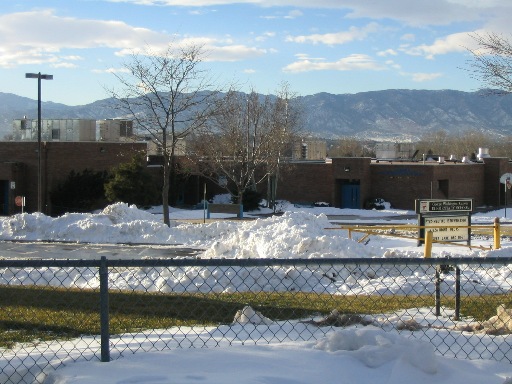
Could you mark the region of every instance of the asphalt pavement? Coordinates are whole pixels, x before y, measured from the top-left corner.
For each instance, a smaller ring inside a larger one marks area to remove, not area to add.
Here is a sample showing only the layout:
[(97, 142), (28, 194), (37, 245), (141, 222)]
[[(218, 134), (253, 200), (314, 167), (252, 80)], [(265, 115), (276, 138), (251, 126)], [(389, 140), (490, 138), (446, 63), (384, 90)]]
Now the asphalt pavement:
[(178, 245), (142, 244), (97, 244), (69, 242), (36, 242), (14, 241), (0, 241), (0, 258), (17, 259), (98, 259), (105, 255), (108, 259), (114, 259), (118, 258), (123, 259), (160, 258), (192, 257), (203, 251)]

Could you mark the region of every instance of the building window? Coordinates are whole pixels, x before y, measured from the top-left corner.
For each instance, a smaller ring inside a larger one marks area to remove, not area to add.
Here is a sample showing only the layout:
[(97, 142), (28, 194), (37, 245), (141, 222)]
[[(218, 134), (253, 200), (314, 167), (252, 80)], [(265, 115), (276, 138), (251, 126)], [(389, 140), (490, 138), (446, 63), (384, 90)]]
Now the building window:
[(60, 129), (52, 129), (51, 132), (52, 136), (52, 140), (60, 140)]
[(133, 132), (133, 122), (131, 121), (121, 121), (120, 124), (120, 137), (128, 137), (132, 136)]
[(308, 157), (308, 144), (304, 143), (302, 143), (301, 146), (301, 158), (303, 159), (307, 159)]

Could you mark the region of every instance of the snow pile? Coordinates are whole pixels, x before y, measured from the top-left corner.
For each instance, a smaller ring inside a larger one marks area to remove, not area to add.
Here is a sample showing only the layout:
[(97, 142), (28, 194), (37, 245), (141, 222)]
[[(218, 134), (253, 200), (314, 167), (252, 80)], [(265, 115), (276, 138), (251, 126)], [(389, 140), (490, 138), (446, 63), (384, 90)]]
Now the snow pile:
[(341, 231), (328, 231), (324, 228), (333, 227), (324, 214), (316, 215), (301, 212), (293, 213), (288, 212), (282, 216), (239, 223), (233, 222), (219, 222), (205, 226), (205, 231), (210, 232), (214, 240), (204, 254), (206, 258), (306, 258), (347, 257), (370, 257), (375, 256), (370, 248), (352, 241), (341, 235)]
[(411, 339), (407, 339), (401, 336), (370, 327), (370, 328), (351, 330), (342, 330), (331, 333), (316, 343), (315, 349), (331, 352), (338, 352), (344, 355), (351, 356), (363, 363), (366, 367), (377, 368), (383, 365), (396, 361), (408, 364), (417, 369), (429, 374), (435, 374), (438, 370), (437, 358), (434, 351), (433, 345), (424, 341)]
[(240, 324), (245, 325), (243, 324), (264, 325), (269, 325), (274, 323), (272, 320), (264, 316), (259, 312), (254, 310), (251, 306), (245, 306), (242, 310), (238, 310), (235, 315), (234, 319), (233, 324)]
[(489, 320), (482, 322), (476, 322), (470, 323), (466, 325), (458, 325), (453, 328), (460, 331), (483, 333), (493, 335), (503, 335), (512, 334), (512, 309), (507, 309), (505, 304), (500, 304), (497, 309), (497, 315), (493, 316)]
[(123, 203), (119, 203), (107, 207), (101, 212), (97, 214), (85, 213), (68, 213), (56, 218), (51, 218), (40, 213), (28, 214), (21, 214), (1, 219), (0, 240), (23, 240), (32, 241), (36, 240), (90, 242), (99, 243), (129, 243), (133, 242), (148, 243), (152, 242), (161, 243), (167, 241), (169, 228), (158, 220), (154, 215)]
[(66, 214), (55, 219), (41, 214), (23, 214), (0, 219), (0, 240), (38, 240), (106, 243), (135, 243), (180, 244), (187, 247), (196, 247), (206, 249), (202, 257), (209, 258), (310, 258), (341, 257), (375, 257), (373, 249), (341, 236), (341, 231), (328, 231), (324, 228), (332, 226), (325, 215), (317, 215), (302, 212), (286, 213), (282, 216), (248, 221), (219, 221), (202, 225), (173, 223), (171, 227), (166, 226), (158, 220), (156, 216), (124, 204), (116, 204), (106, 208), (100, 214)]
[[(155, 244), (169, 247), (176, 245), (197, 249), (198, 253), (195, 257), (211, 259), (339, 259), (341, 263), (335, 266), (308, 265), (256, 267), (252, 268), (226, 267), (131, 268), (123, 271), (113, 270), (110, 276), (112, 284), (120, 289), (140, 289), (164, 292), (190, 292), (281, 291), (299, 291), (341, 294), (372, 295), (434, 293), (433, 272), (432, 267), (402, 268), (383, 265), (377, 268), (343, 264), (345, 258), (356, 258), (421, 257), (422, 253), (412, 240), (404, 247), (404, 240), (389, 240), (373, 235), (368, 245), (347, 238), (347, 230), (326, 230), (334, 226), (324, 213), (314, 214), (314, 210), (287, 212), (280, 216), (243, 221), (235, 220), (221, 220), (200, 224), (174, 222), (170, 228), (164, 225), (159, 216), (124, 204), (114, 204), (95, 214), (82, 214), (72, 213), (53, 218), (37, 213), (0, 218), (0, 240), (22, 240), (29, 241), (39, 239), (58, 241), (101, 243)], [(512, 272), (508, 266), (497, 266), (492, 268), (462, 270), (462, 290), (472, 294), (487, 293), (507, 293), (512, 286)], [(14, 280), (22, 284), (45, 284), (78, 287), (97, 287), (98, 276), (86, 270), (72, 269), (65, 270), (19, 270)], [(505, 245), (502, 249), (489, 252), (472, 250), (457, 254), (444, 247), (439, 252), (440, 257), (470, 256), (475, 257), (496, 256), (507, 257), (512, 255), (512, 247)], [(442, 294), (454, 294), (454, 275), (443, 275)], [(137, 254), (137, 258), (149, 258), (160, 253), (149, 248)], [(92, 249), (84, 258), (98, 258), (100, 253)], [(0, 277), (5, 282), (12, 278), (6, 269)], [(392, 241), (397, 247), (390, 246)], [(69, 257), (69, 252), (62, 257)]]

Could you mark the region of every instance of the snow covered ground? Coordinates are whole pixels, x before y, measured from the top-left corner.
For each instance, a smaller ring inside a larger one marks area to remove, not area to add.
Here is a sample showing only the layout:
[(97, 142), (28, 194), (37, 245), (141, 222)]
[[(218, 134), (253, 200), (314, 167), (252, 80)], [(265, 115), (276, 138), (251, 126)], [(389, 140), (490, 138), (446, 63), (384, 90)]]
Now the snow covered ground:
[[(151, 383), (251, 383), (274, 384), (307, 383), (456, 383), (487, 383), (512, 384), (512, 364), (486, 360), (458, 360), (436, 354), (432, 345), (423, 340), (411, 339), (396, 331), (396, 325), (405, 319), (399, 313), (394, 320), (395, 327), (333, 328), (327, 332), (297, 321), (279, 324), (247, 307), (232, 324), (213, 328), (165, 330), (169, 339), (185, 338), (204, 334), (214, 348), (175, 349), (162, 352), (141, 352), (106, 363), (80, 361), (75, 363), (66, 361), (63, 367), (38, 376), (45, 384), (112, 383), (124, 384)], [(326, 215), (351, 216), (357, 221), (369, 219), (387, 224), (390, 217), (395, 221), (416, 223), (409, 218), (412, 212), (391, 210), (376, 211), (343, 210), (331, 208), (299, 208), (283, 204), (284, 215), (245, 221), (222, 220), (199, 224), (177, 220), (196, 219), (200, 222), (204, 215), (203, 210), (189, 211), (173, 209), (171, 214), (174, 221), (170, 228), (162, 224), (158, 208), (148, 213), (123, 204), (115, 204), (96, 214), (69, 214), (54, 219), (40, 214), (24, 214), (0, 219), (0, 240), (44, 240), (93, 243), (82, 248), (72, 257), (87, 258), (102, 256), (92, 249), (98, 244), (129, 243), (146, 244), (135, 257), (155, 259), (159, 247), (179, 246), (199, 249), (200, 258), (224, 259), (275, 258), (353, 258), (422, 257), (423, 250), (412, 240), (373, 236), (367, 245), (348, 240), (346, 231), (324, 229), (333, 226)], [(433, 257), (512, 257), (512, 247), (509, 240), (503, 238), (501, 250), (487, 251), (462, 247), (434, 245)], [(298, 341), (290, 339), (274, 344), (247, 342), (247, 335), (263, 340), (277, 333), (284, 335), (299, 332), (302, 326), (316, 334), (316, 341)], [(327, 287), (333, 294), (364, 293), (369, 279), (363, 276)], [(512, 270), (508, 267), (494, 270), (491, 285), (495, 292), (511, 292)], [(459, 343), (461, 338), (492, 338), (494, 343), (503, 343), (510, 352), (511, 336), (476, 336), (470, 333), (445, 331), (446, 343)], [(241, 284), (224, 281), (212, 271), (204, 275), (205, 285), (219, 292), (243, 289)], [(391, 293), (398, 289), (405, 293), (398, 279), (394, 288), (383, 276), (372, 276), (372, 290)], [(165, 283), (166, 289), (176, 291), (183, 287), (190, 287), (188, 270), (183, 269), (179, 279), (169, 277)], [(473, 223), (492, 222), (495, 216), (508, 223), (504, 210), (472, 215)], [(86, 280), (72, 275), (62, 283), (68, 286), (94, 286), (97, 276), (93, 274)], [(432, 289), (432, 279), (417, 273), (413, 289)], [(431, 309), (418, 309), (418, 323), (435, 323)], [(19, 284), (30, 284), (36, 278), (26, 271), (15, 274)], [(131, 278), (124, 279), (127, 288), (137, 285), (140, 280), (136, 270)], [(145, 284), (146, 290), (162, 290), (162, 279)], [(222, 337), (227, 331), (236, 336), (230, 346)], [(13, 278), (0, 270), (0, 284), (5, 284)], [(492, 245), (492, 239), (482, 238), (476, 242), (486, 246)], [(311, 280), (304, 270), (296, 269), (293, 273)], [(276, 289), (283, 280), (278, 277), (270, 282)], [(37, 361), (37, 349), (25, 358)], [(40, 282), (42, 274), (37, 272), (38, 283), (51, 284), (51, 280)], [(479, 279), (491, 279), (486, 273)], [(76, 348), (77, 342), (72, 342), (69, 348)], [(6, 362), (0, 360), (1, 367), (6, 367)], [(202, 290), (201, 285), (194, 284), (197, 290)], [(213, 214), (213, 218), (227, 215)], [(55, 255), (60, 248), (55, 244)], [(291, 272), (283, 268), (282, 274)]]

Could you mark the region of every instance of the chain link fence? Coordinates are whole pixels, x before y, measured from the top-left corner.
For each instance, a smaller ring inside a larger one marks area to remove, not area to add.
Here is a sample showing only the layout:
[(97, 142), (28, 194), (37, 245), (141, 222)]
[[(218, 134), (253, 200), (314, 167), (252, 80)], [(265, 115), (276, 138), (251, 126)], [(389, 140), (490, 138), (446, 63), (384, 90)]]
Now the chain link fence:
[(440, 355), (462, 358), (512, 361), (512, 258), (374, 259), (171, 259), (109, 260), (103, 258), (96, 260), (0, 260), (0, 383), (41, 383), (48, 371), (65, 364), (81, 360), (109, 361), (128, 354), (177, 348), (204, 348), (224, 345), (316, 340), (339, 327), (377, 327), (409, 337), (428, 340)]

